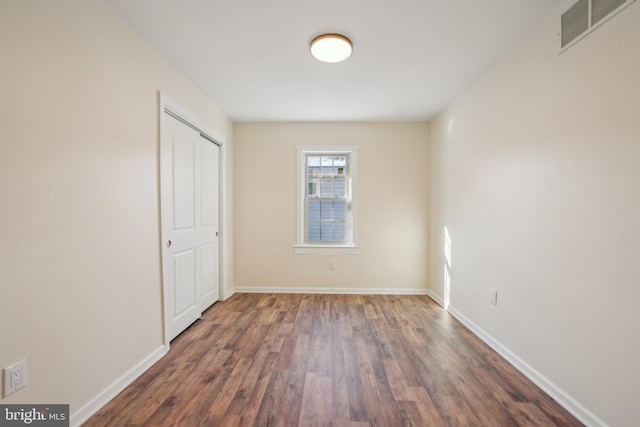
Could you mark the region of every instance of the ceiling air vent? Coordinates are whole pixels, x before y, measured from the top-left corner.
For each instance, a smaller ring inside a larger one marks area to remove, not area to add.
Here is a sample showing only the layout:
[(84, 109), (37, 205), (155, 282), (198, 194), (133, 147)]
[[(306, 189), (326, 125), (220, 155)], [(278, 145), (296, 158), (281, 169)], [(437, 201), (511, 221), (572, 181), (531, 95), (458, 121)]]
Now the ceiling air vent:
[(635, 1), (636, 0), (579, 0), (561, 14), (560, 21), (560, 29), (559, 34), (561, 48), (561, 52), (565, 50), (576, 43), (585, 36), (597, 28), (613, 16)]

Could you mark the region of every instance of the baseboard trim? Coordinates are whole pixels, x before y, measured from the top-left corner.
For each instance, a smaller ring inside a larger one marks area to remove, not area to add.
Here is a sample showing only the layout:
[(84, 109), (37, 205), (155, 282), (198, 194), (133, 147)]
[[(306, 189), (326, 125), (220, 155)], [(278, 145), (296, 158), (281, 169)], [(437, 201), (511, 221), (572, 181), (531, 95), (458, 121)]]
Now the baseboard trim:
[(144, 359), (114, 382), (104, 390), (92, 399), (84, 406), (70, 416), (70, 426), (73, 427), (79, 426), (87, 420), (142, 374), (163, 357), (167, 353), (163, 344), (155, 350)]
[(235, 294), (236, 292), (236, 291), (233, 287), (232, 289), (225, 292), (223, 297), (223, 301), (225, 301)]
[[(506, 347), (453, 307), (449, 306), (447, 311), (478, 337), (509, 362), (524, 375), (533, 382), (588, 427), (610, 427), (606, 423), (579, 403), (562, 389), (537, 371), (513, 353)], [(443, 308), (445, 308), (444, 300), (429, 288), (427, 295)]]
[[(578, 402), (558, 386), (541, 374), (516, 355), (456, 309), (451, 306), (449, 306), (447, 311), (478, 337), (509, 362), (517, 369), (567, 410), (579, 420), (587, 426), (592, 427), (610, 427), (602, 420)], [(431, 291), (429, 296), (435, 299)]]
[(282, 287), (236, 287), (234, 290), (235, 293), (282, 293), (305, 294), (340, 294), (363, 295), (428, 295), (428, 289), (403, 289), (359, 288), (304, 288)]
[(445, 308), (445, 304), (443, 299), (433, 291), (430, 289), (429, 288), (426, 292), (426, 295), (430, 297), (435, 302), (440, 306), (443, 308)]

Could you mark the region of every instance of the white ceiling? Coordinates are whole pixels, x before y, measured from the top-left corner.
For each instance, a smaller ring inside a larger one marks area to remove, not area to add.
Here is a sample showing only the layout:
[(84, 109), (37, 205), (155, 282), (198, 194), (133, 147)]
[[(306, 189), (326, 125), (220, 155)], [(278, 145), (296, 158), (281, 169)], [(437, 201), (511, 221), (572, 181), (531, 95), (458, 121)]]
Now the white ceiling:
[[(234, 121), (419, 121), (431, 119), (511, 48), (562, 5), (562, 0), (207, 0), (104, 0), (167, 58), (180, 69)], [(345, 62), (337, 64), (320, 63), (309, 54), (309, 42), (314, 36), (327, 32), (337, 32), (348, 36), (354, 44), (354, 54)]]

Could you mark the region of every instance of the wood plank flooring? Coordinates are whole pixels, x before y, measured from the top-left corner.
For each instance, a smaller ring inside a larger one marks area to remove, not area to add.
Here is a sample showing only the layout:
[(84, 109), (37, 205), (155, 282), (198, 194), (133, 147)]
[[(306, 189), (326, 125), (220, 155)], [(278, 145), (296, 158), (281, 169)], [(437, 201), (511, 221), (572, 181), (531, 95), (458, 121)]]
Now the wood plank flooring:
[(582, 424), (429, 298), (421, 296), (304, 295), (296, 294), (236, 294), (227, 301), (214, 304), (201, 319), (174, 340), (169, 353), (84, 424), (88, 427), (95, 426), (320, 426), (345, 427), (390, 426), (578, 426)]

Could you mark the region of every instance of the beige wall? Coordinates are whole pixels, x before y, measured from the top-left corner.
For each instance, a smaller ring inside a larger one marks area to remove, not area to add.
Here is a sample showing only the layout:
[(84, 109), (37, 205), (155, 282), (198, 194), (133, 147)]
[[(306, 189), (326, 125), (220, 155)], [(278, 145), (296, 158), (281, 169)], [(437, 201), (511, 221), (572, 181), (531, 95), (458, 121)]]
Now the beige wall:
[[(640, 370), (640, 285), (640, 224), (640, 3), (634, 4), (563, 54), (558, 56), (555, 16), (498, 64), (431, 124), (431, 243), (430, 288), (443, 300), (443, 230), (446, 225), (452, 240), (450, 303), (453, 310), (464, 316), (594, 415), (613, 427), (638, 425)], [(489, 306), (489, 288), (498, 289), (498, 307)]]
[[(28, 386), (1, 403), (70, 403), (72, 414), (162, 345), (158, 180), (158, 89), (226, 138), (224, 282), (228, 292), (236, 288), (396, 291), (424, 292), (429, 275), (431, 290), (444, 299), (442, 237), (445, 224), (453, 238), (450, 305), (594, 415), (612, 426), (633, 425), (637, 419), (640, 348), (638, 337), (639, 226), (640, 90), (640, 4), (636, 4), (561, 56), (556, 55), (555, 20), (550, 20), (460, 98), (430, 126), (417, 123), (231, 124), (223, 113), (98, 0), (0, 2), (0, 49), (2, 53), (0, 125), (1, 262), (0, 368), (27, 357), (29, 368)], [(360, 255), (295, 255), (295, 149), (296, 145), (359, 145)], [(431, 223), (431, 268), (427, 270), (427, 223)], [(499, 306), (488, 305), (489, 287), (499, 290)], [(337, 260), (337, 271), (328, 270), (331, 259)], [(392, 164), (393, 175), (379, 173)]]
[[(40, 1), (0, 1), (1, 102), (0, 191), (2, 198), (0, 210), (0, 272), (0, 368), (28, 358), (28, 386), (0, 403), (70, 403), (72, 415), (163, 344), (159, 228), (158, 89), (226, 138), (226, 183), (232, 187), (232, 125), (225, 115), (101, 2), (90, 0)], [(232, 201), (228, 191), (225, 272), (225, 280), (232, 288)]]
[[(427, 284), (427, 201), (428, 123), (276, 123), (272, 124), (240, 123), (234, 126), (235, 148), (235, 283), (237, 289), (249, 288), (323, 290), (351, 289), (356, 290), (425, 292)], [(293, 248), (296, 238), (296, 149), (297, 145), (359, 145), (358, 163), (359, 239), (361, 255), (294, 255)], [(337, 271), (329, 271), (329, 260), (337, 260)]]

